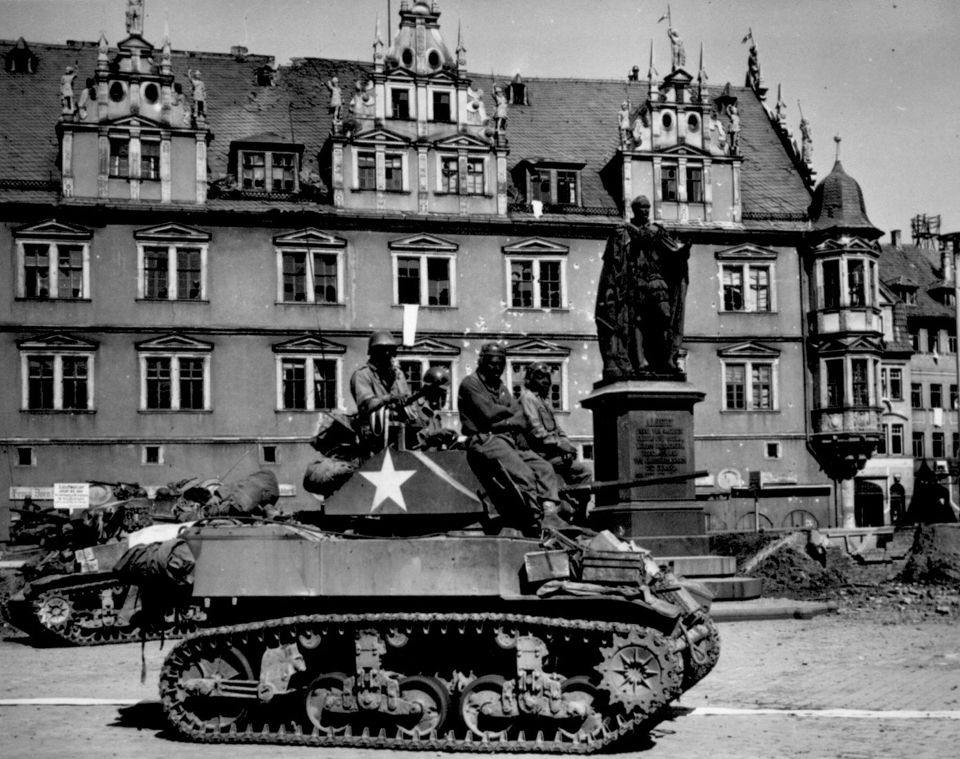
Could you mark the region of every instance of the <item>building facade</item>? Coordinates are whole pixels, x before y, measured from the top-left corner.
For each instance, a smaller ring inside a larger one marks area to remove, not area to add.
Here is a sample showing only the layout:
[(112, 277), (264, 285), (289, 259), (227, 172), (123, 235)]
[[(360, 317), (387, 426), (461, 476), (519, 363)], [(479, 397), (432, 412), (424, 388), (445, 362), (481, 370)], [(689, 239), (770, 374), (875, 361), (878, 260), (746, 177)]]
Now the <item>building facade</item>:
[[(684, 342), (686, 373), (707, 398), (695, 410), (696, 461), (709, 475), (697, 485), (714, 529), (755, 528), (755, 494), (762, 527), (848, 525), (870, 520), (856, 509), (857, 485), (878, 446), (890, 471), (911, 479), (906, 437), (893, 444), (894, 416), (910, 428), (916, 416), (891, 393), (899, 369), (901, 393), (909, 382), (910, 346), (893, 333), (904, 324), (872, 225), (829, 222), (823, 195), (851, 191), (835, 170), (814, 194), (807, 130), (799, 144), (787, 126), (783, 101), (768, 105), (764, 83), (751, 64), (744, 87), (709, 85), (703, 70), (689, 71), (681, 44), (672, 46), (670, 74), (645, 80), (493, 79), (469, 73), (464, 38), (442, 34), (438, 2), (402, 2), (392, 41), (375, 28), (371, 62), (302, 58), (283, 68), (240, 47), (227, 54), (174, 51), (168, 39), (155, 48), (136, 18), (119, 44), (4, 42), (2, 131), (12, 146), (0, 155), (0, 352), (9, 380), (0, 387), (0, 444), (9, 463), (0, 476), (8, 507), (27, 495), (43, 498), (54, 482), (133, 481), (152, 487), (187, 478), (233, 477), (261, 468), (274, 468), (291, 502), (312, 498), (300, 486), (320, 408), (353, 409), (348, 377), (364, 360), (369, 332), (383, 328), (407, 337), (399, 360), (414, 389), (429, 366), (448, 366), (455, 385), (474, 368), (480, 344), (499, 340), (510, 352), (506, 380), (519, 390), (527, 364), (545, 360), (554, 370), (553, 404), (586, 459), (592, 456), (592, 419), (579, 405), (601, 375), (593, 311), (605, 241), (639, 194), (651, 198), (655, 221), (692, 244)], [(445, 423), (458, 426), (453, 392)]]

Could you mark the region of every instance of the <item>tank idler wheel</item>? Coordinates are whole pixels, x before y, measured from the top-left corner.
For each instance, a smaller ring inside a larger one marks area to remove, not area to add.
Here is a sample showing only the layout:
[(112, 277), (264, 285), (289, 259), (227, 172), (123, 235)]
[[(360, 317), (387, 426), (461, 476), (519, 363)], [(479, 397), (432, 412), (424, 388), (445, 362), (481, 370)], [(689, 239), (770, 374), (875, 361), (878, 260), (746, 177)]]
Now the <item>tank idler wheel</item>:
[(403, 678), (399, 683), (400, 699), (421, 704), (422, 711), (416, 724), (408, 728), (400, 727), (404, 733), (410, 735), (428, 736), (433, 731), (439, 732), (445, 722), (449, 712), (450, 696), (445, 686), (437, 678), (416, 675)]
[(61, 627), (67, 624), (72, 614), (72, 605), (68, 599), (59, 595), (53, 595), (42, 598), (36, 607), (36, 611), (37, 617), (43, 626), (51, 629)]
[[(238, 648), (231, 646), (220, 652), (215, 649), (209, 652), (204, 652), (181, 674), (181, 679), (209, 678), (246, 681), (256, 680), (253, 670), (247, 658)], [(249, 702), (242, 699), (212, 696), (187, 696), (185, 700), (185, 709), (205, 728), (223, 729), (243, 719), (247, 714)]]
[(651, 713), (677, 695), (682, 674), (682, 665), (678, 657), (671, 652), (669, 645), (663, 636), (651, 630), (632, 631), (625, 637), (614, 633), (612, 646), (600, 649), (604, 660), (596, 669), (602, 676), (600, 688), (608, 694), (610, 704), (622, 703), (628, 715), (638, 708), (643, 715)]
[(310, 723), (320, 731), (328, 736), (338, 735), (343, 733), (349, 721), (349, 715), (327, 709), (327, 701), (331, 698), (338, 700), (344, 693), (348, 676), (341, 672), (331, 672), (317, 677), (311, 684), (307, 690), (305, 698), (305, 711)]
[(595, 708), (595, 704), (598, 700), (598, 690), (588, 676), (575, 676), (564, 681), (561, 685), (561, 697), (568, 709), (573, 712), (577, 712), (576, 716), (569, 717), (561, 731), (566, 737), (584, 742), (591, 739), (598, 739), (603, 735), (604, 723), (602, 716)]
[(505, 740), (516, 719), (516, 715), (504, 715), (502, 705), (502, 698), (506, 682), (501, 675), (485, 675), (474, 680), (462, 691), (460, 699), (460, 716), (467, 729), (476, 736), (485, 741), (500, 741)]

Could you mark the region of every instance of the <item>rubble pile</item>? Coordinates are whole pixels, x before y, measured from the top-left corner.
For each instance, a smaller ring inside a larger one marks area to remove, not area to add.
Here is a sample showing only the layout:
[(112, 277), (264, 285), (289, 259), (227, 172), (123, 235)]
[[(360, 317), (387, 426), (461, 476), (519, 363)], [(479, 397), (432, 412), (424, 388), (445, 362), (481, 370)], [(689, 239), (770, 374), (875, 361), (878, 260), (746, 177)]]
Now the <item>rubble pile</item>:
[(940, 585), (953, 585), (960, 588), (960, 524), (934, 524), (918, 526), (914, 537), (914, 541), (905, 566), (900, 578), (902, 582)]
[(749, 575), (763, 579), (763, 596), (786, 598), (797, 600), (829, 600), (835, 598), (840, 589), (850, 584), (847, 574), (852, 560), (841, 550), (833, 547), (826, 549), (825, 564), (811, 556), (804, 545), (793, 542), (783, 544), (756, 564)]

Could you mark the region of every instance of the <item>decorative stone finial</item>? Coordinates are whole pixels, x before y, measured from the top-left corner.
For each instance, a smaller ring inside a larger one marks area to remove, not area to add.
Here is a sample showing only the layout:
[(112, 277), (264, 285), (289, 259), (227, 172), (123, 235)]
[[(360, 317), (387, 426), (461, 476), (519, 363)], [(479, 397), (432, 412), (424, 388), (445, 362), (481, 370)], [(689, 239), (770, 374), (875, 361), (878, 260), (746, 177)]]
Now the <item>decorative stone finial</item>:
[(703, 52), (703, 44), (701, 43), (700, 49), (700, 53), (698, 77), (698, 84), (702, 87), (706, 84), (708, 80), (708, 76), (705, 70), (703, 61), (704, 57)]
[(142, 36), (143, 32), (143, 26), (144, 0), (128, 0), (126, 14), (126, 29), (128, 34)]
[(382, 63), (383, 59), (383, 51), (384, 43), (382, 39), (379, 14), (376, 17), (375, 39), (373, 44), (374, 54), (374, 63)]
[(464, 44), (461, 24), (458, 23), (458, 29), (456, 53), (458, 67), (462, 68), (466, 66), (466, 61), (465, 57), (466, 49)]
[(840, 148), (841, 138), (839, 133), (835, 135), (834, 140), (836, 144), (836, 157), (835, 159), (838, 163), (840, 159)]

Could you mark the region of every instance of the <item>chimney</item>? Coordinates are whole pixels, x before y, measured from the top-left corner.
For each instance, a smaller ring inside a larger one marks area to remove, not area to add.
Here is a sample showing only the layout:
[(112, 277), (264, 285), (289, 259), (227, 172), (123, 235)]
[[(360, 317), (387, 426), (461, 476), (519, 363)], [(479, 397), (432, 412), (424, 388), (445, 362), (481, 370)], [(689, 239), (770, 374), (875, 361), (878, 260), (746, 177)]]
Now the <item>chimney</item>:
[(890, 231), (891, 239), (891, 245), (898, 248), (901, 247), (901, 230), (897, 229)]
[(249, 51), (247, 47), (240, 45), (232, 46), (230, 50), (231, 55), (237, 58), (242, 59), (248, 55)]

